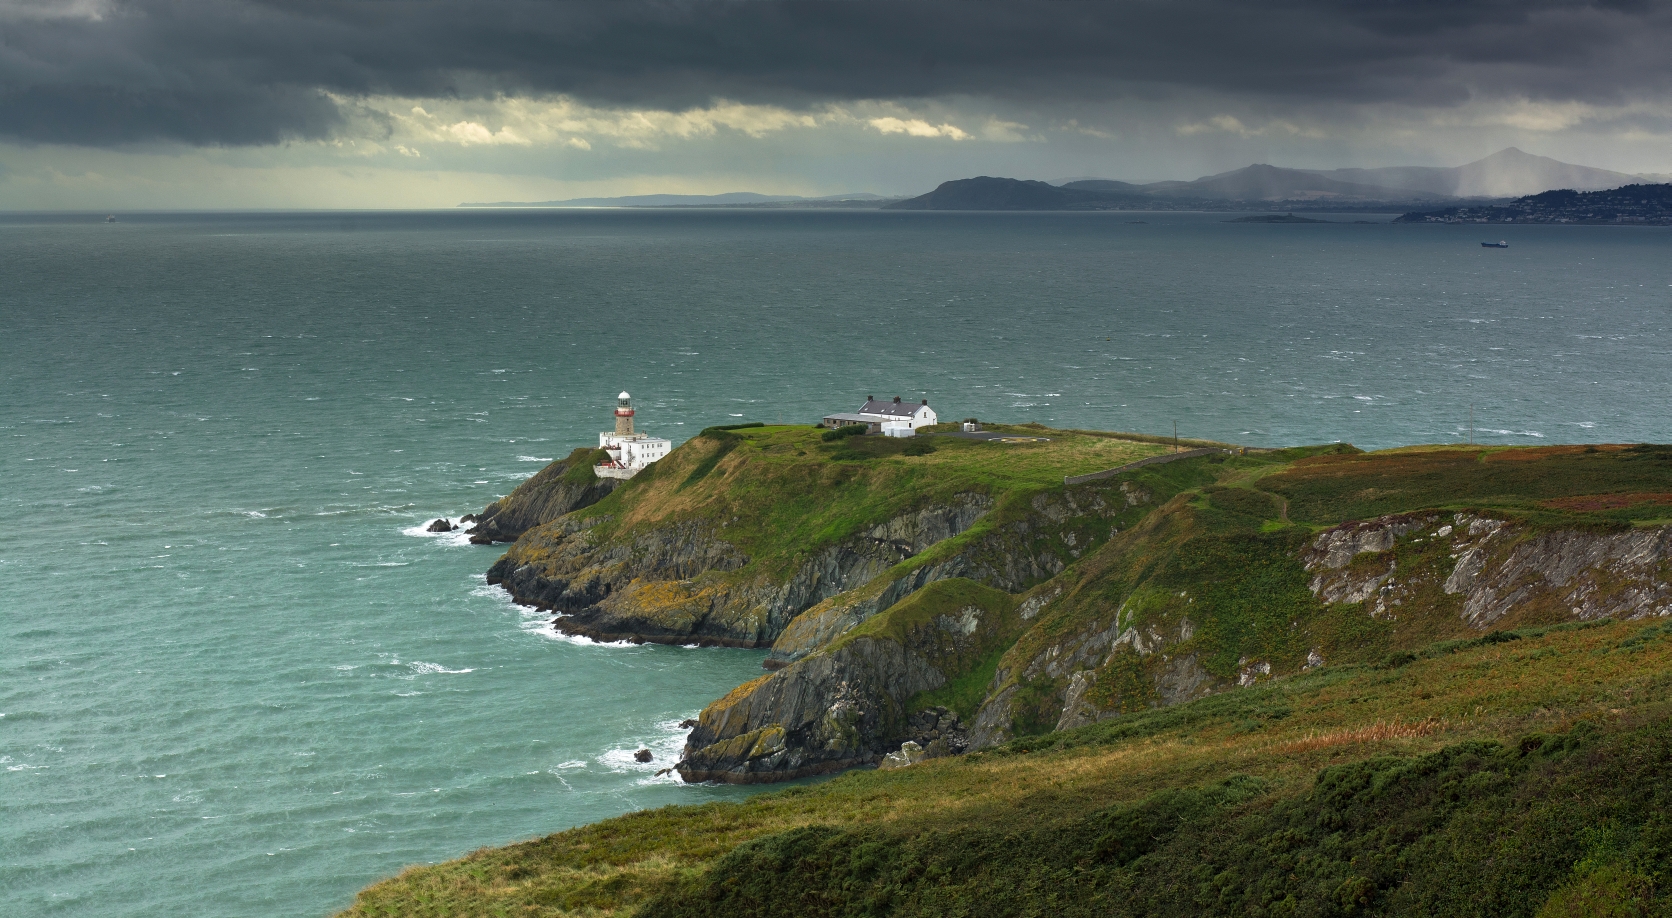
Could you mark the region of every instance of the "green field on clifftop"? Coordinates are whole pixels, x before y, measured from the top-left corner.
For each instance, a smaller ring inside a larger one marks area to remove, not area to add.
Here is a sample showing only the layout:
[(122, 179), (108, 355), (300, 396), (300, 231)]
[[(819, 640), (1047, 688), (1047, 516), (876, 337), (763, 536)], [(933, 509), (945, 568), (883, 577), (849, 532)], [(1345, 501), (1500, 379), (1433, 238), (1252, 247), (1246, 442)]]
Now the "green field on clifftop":
[(577, 518), (609, 518), (596, 529), (602, 538), (625, 537), (635, 531), (679, 519), (705, 519), (725, 527), (727, 540), (764, 567), (776, 566), (899, 515), (967, 492), (995, 497), (1061, 487), (1063, 477), (1105, 470), (1166, 452), (1171, 448), (1151, 438), (1027, 428), (995, 428), (1024, 437), (1049, 438), (1042, 442), (986, 442), (930, 435), (901, 439), (873, 436), (824, 442), (821, 429), (798, 425), (707, 431), (635, 477), (603, 501), (576, 514)]

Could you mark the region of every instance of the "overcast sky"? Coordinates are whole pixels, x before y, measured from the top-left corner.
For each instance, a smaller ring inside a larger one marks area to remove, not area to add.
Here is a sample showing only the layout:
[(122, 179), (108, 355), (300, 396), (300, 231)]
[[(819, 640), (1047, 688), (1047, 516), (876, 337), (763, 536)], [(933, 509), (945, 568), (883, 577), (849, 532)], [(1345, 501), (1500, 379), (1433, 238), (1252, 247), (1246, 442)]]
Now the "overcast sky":
[(1094, 176), (1130, 180), (1192, 178), (1257, 162), (1300, 167), (1460, 164), (1508, 147), (1632, 173), (1672, 171), (1672, 3), (1472, 0), (1074, 0), (1070, 2), (693, 0), (561, 2), (493, 0), (0, 0), (0, 208), (447, 207), (468, 200), (534, 200), (652, 192), (919, 193), (946, 179), (988, 174), (1045, 179)]

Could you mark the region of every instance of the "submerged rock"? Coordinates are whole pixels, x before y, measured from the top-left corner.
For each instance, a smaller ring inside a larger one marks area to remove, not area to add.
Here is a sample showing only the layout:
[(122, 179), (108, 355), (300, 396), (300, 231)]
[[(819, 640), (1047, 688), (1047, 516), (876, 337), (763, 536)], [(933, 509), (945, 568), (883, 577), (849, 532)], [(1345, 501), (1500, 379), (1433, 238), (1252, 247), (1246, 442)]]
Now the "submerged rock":
[(653, 761), (653, 755), (649, 749), (640, 749), (634, 753), (635, 762), (646, 763)]
[(445, 518), (438, 518), (428, 525), (426, 531), (432, 533), (441, 533), (452, 532), (457, 528)]

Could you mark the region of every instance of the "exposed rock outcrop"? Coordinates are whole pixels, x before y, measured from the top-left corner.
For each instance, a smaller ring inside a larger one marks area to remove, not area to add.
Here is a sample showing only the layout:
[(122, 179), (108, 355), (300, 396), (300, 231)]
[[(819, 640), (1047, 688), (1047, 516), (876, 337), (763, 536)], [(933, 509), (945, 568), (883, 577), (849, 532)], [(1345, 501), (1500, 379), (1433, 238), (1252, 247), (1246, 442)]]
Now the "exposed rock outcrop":
[(1472, 627), (1487, 628), (1518, 607), (1536, 604), (1560, 610), (1581, 621), (1607, 617), (1628, 618), (1672, 615), (1672, 526), (1614, 532), (1557, 531), (1536, 533), (1501, 521), (1459, 514), (1457, 518), (1456, 564), (1444, 585), (1445, 592), (1463, 596), (1461, 615)]
[(783, 581), (767, 575), (720, 577), (745, 567), (749, 559), (719, 536), (718, 526), (692, 521), (661, 527), (637, 536), (630, 544), (593, 538), (590, 521), (565, 520), (530, 531), (489, 571), (488, 582), (502, 584), (519, 602), (559, 612), (556, 628), (597, 639), (716, 644), (751, 647), (772, 643), (795, 615), (823, 600), (869, 582), (898, 563), (968, 529), (993, 506), (987, 495), (971, 493), (958, 495), (945, 504), (902, 515), (814, 553)]
[(1548, 530), (1460, 512), (1422, 538), (1438, 550), (1449, 550), (1448, 564), (1436, 569), (1415, 568), (1396, 578), (1397, 560), (1393, 551), (1398, 539), (1432, 528), (1443, 519), (1437, 515), (1400, 515), (1335, 527), (1319, 535), (1302, 558), (1307, 570), (1315, 572), (1310, 588), (1327, 603), (1367, 603), (1371, 616), (1389, 617), (1436, 580), (1443, 594), (1459, 599), (1458, 615), (1472, 628), (1487, 629), (1513, 611), (1544, 613), (1543, 617), (1587, 620), (1605, 617), (1631, 618), (1672, 614), (1672, 526), (1618, 531)]
[[(1433, 525), (1440, 517), (1420, 514), (1393, 516), (1341, 525), (1321, 533), (1302, 555), (1302, 565), (1313, 574), (1310, 584), (1311, 591), (1326, 603), (1355, 603), (1374, 600), (1369, 609), (1373, 617), (1389, 616), (1391, 599), (1383, 594), (1392, 590), (1396, 561), (1389, 553), (1400, 538)], [(1366, 554), (1383, 556), (1376, 559), (1360, 558)]]
[[(1606, 530), (1550, 530), (1475, 514), (1426, 512), (1394, 515), (1338, 525), (1312, 538), (1298, 554), (1312, 593), (1325, 604), (1358, 604), (1372, 618), (1395, 619), (1404, 614), (1456, 615), (1458, 624), (1476, 632), (1521, 623), (1672, 615), (1672, 527)], [(1049, 641), (1021, 663), (1016, 679), (1001, 669), (971, 729), (971, 748), (982, 748), (1009, 740), (1022, 709), (1017, 706), (1021, 685), (1053, 686), (1062, 705), (1051, 726), (1060, 731), (1117, 717), (1136, 698), (1146, 706), (1167, 706), (1228, 689), (1253, 685), (1279, 674), (1323, 666), (1325, 657), (1314, 647), (1279, 673), (1271, 660), (1242, 657), (1229, 677), (1213, 676), (1190, 649), (1195, 630), (1189, 617), (1170, 619), (1171, 627), (1131, 620), (1132, 595), (1110, 620), (1100, 618)]]
[(891, 578), (875, 580), (862, 588), (837, 594), (794, 618), (774, 643), (764, 666), (777, 669), (809, 654), (931, 582), (962, 577), (1016, 594), (1061, 572), (1067, 564), (1109, 537), (1112, 531), (1107, 521), (1124, 509), (1151, 501), (1148, 493), (1122, 481), (1115, 496), (1102, 484), (1035, 496), (1028, 504), (1029, 512), (971, 538), (953, 550)]
[(705, 709), (689, 738), (679, 770), (686, 780), (749, 783), (782, 780), (875, 763), (908, 737), (945, 755), (963, 751), (969, 738), (955, 714), (940, 707), (909, 717), (908, 703), (915, 695), (945, 686), (951, 673), (966, 671), (976, 660), (1000, 650), (1013, 638), (1018, 622), (1013, 601), (1004, 593), (961, 580), (934, 584), (877, 620), (885, 625), (849, 635), (832, 646), (741, 687)]
[(591, 471), (601, 451), (589, 448), (576, 449), (570, 456), (547, 466), (507, 495), (491, 504), (474, 517), (474, 525), (470, 532), (473, 544), (513, 542), (528, 530), (554, 521), (572, 511), (596, 504), (622, 483), (616, 479), (598, 479)]

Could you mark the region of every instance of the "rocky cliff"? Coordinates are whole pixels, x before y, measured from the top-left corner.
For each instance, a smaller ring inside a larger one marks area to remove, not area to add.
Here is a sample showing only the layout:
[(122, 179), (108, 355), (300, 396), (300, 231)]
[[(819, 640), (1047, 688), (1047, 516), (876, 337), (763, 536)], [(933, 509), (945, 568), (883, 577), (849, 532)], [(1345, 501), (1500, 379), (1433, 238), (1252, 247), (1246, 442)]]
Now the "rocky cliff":
[[(972, 748), (994, 745), (1016, 735), (1074, 728), (1150, 707), (1167, 706), (1332, 663), (1372, 662), (1403, 649), (1494, 630), (1607, 618), (1631, 619), (1672, 614), (1672, 527), (1651, 522), (1665, 517), (1666, 493), (1639, 493), (1603, 501), (1592, 495), (1580, 499), (1635, 515), (1644, 522), (1551, 515), (1544, 508), (1572, 505), (1574, 498), (1545, 499), (1539, 511), (1517, 513), (1440, 509), (1383, 515), (1315, 530), (1284, 524), (1282, 495), (1257, 489), (1206, 488), (1179, 498), (1050, 587), (1061, 593), (1040, 622), (1002, 661), (986, 700), (971, 726)], [(1551, 485), (1537, 465), (1524, 467), (1523, 493)], [(1667, 475), (1663, 468), (1626, 469), (1630, 477)], [(1597, 483), (1575, 479), (1569, 488), (1593, 488)], [(1497, 461), (1538, 459), (1534, 456), (1497, 456)], [(1526, 503), (1500, 492), (1499, 503)], [(1376, 457), (1362, 457), (1359, 466), (1374, 466)]]
[[(964, 575), (1012, 589), (1054, 573), (1107, 533), (1110, 523), (1089, 523), (1098, 511), (1054, 496), (1030, 511), (1026, 502), (1061, 486), (1064, 477), (1163, 453), (1165, 447), (1149, 442), (1073, 432), (1007, 444), (925, 436), (903, 441), (877, 437), (826, 441), (812, 428), (708, 429), (595, 504), (525, 531), (487, 575), (521, 602), (554, 612), (557, 629), (599, 639), (758, 647), (773, 644), (799, 614), (827, 602), (825, 622), (774, 653), (777, 664), (797, 658), (838, 631), (935, 580)], [(1049, 550), (1010, 551), (992, 540), (954, 555), (939, 549), (981, 524), (999, 506), (1006, 507), (988, 528), (1054, 542)]]
[(724, 526), (685, 521), (644, 531), (630, 542), (595, 538), (586, 521), (574, 520), (542, 528), (518, 543), (488, 573), (489, 582), (504, 585), (519, 602), (560, 613), (555, 625), (565, 632), (601, 639), (708, 644), (753, 647), (771, 643), (794, 616), (811, 606), (869, 581), (931, 546), (967, 530), (991, 505), (991, 499), (982, 494), (959, 494), (946, 503), (898, 516), (813, 553), (780, 576), (726, 577), (747, 565), (750, 559), (724, 538)]
[[(1663, 491), (1613, 497), (1552, 495), (1609, 484), (1672, 483), (1672, 474), (1640, 450), (1543, 455), (1435, 454), (1414, 465), (1410, 456), (1360, 456), (1350, 450), (1332, 449), (1242, 458), (1207, 457), (1101, 482), (1100, 493), (1067, 489), (1034, 496), (1025, 511), (994, 518), (856, 590), (836, 595), (794, 618), (775, 644), (767, 665), (782, 670), (742, 687), (704, 712), (679, 769), (689, 780), (772, 781), (875, 761), (914, 740), (910, 720), (956, 681), (958, 727), (969, 748), (984, 748), (1018, 736), (1068, 729), (1256, 684), (1329, 664), (1373, 662), (1402, 648), (1499, 629), (1603, 617), (1634, 618), (1672, 613), (1672, 527), (1647, 524), (1671, 502)], [(1014, 599), (1014, 625), (987, 635), (985, 659), (924, 650), (924, 632), (894, 627), (893, 620), (923, 621), (918, 605), (935, 601), (939, 586), (974, 581)], [(1426, 503), (1441, 475), (1485, 466), (1473, 487), (1497, 492), (1491, 503), (1537, 508), (1516, 513), (1439, 506), (1319, 526), (1354, 507), (1322, 508), (1319, 484), (1380, 501), (1395, 477), (1409, 477), (1408, 503)], [(1589, 463), (1584, 475), (1560, 485), (1563, 461)], [(1136, 514), (1088, 539), (1079, 526)], [(1613, 518), (1569, 511), (1591, 505), (1607, 508)], [(1319, 521), (1290, 519), (1291, 502), (1303, 512)], [(1358, 487), (1367, 476), (1384, 489)], [(1001, 570), (980, 563), (1007, 558)]]
[(615, 479), (598, 479), (592, 472), (592, 467), (602, 459), (602, 451), (584, 447), (547, 466), (507, 495), (491, 504), (478, 514), (470, 531), (471, 543), (513, 542), (529, 529), (555, 521), (572, 511), (595, 504), (613, 491), (620, 481)]
[(688, 752), (676, 768), (686, 780), (746, 783), (793, 778), (878, 762), (883, 755), (918, 739), (931, 756), (959, 753), (967, 746), (955, 712), (926, 703), (923, 710), (908, 709), (911, 700), (943, 686), (1013, 640), (1018, 620), (1015, 601), (1005, 592), (960, 579), (934, 582), (892, 608), (888, 617), (870, 619), (818, 653), (744, 686), (704, 710), (688, 741)]

